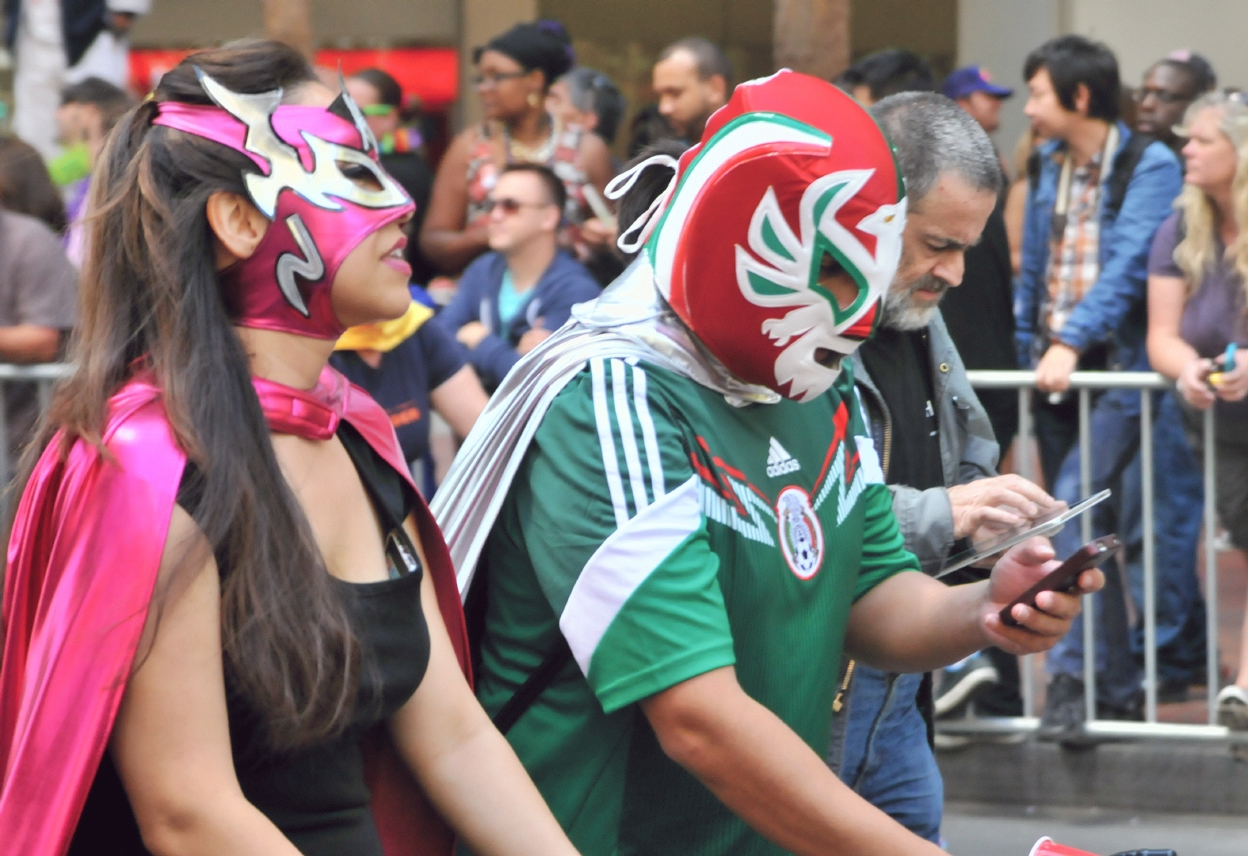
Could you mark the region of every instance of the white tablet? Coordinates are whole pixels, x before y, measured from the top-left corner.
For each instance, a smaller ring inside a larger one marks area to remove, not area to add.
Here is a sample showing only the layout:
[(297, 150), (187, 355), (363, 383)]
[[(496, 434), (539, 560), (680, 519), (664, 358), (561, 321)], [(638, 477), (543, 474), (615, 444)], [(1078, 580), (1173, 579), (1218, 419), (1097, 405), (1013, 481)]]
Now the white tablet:
[(938, 578), (951, 572), (997, 555), (1034, 536), (1050, 537), (1058, 532), (1067, 522), (1108, 498), (1112, 492), (1106, 489), (1067, 508), (1057, 510), (1012, 528), (992, 537), (973, 544), (969, 549), (948, 558), (936, 576)]

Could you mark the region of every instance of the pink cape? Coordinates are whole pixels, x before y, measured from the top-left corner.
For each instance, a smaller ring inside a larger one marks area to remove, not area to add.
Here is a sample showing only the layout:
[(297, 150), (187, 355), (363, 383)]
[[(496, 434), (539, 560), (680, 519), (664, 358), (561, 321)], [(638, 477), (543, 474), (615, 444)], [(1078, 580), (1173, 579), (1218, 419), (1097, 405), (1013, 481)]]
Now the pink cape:
[[(103, 441), (113, 460), (79, 439), (62, 458), (59, 433), (42, 455), (21, 499), (9, 544), (3, 603), (3, 649), (0, 658), (0, 837), (4, 851), (29, 856), (63, 856), (68, 847), (112, 729), (147, 614), (185, 461), (150, 377), (128, 381), (110, 400)], [(324, 437), (343, 418), (397, 471), (411, 482), (394, 431), (384, 412), (367, 394), (328, 367), (314, 390), (304, 393), (261, 381), (256, 387), (273, 430)], [(366, 742), (367, 773), (373, 792), (373, 810), (387, 856), (452, 853), (453, 834), (424, 798), (381, 727)], [(414, 513), (442, 614), (465, 676), (469, 676), (467, 637), (452, 566), (439, 530), (423, 501)]]

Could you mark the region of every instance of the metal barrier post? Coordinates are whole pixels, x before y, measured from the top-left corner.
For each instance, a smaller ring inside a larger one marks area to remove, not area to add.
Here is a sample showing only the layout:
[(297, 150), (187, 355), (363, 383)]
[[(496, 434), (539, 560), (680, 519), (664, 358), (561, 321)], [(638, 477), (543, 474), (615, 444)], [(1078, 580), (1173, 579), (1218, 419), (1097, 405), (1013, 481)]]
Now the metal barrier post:
[[(1143, 558), (1143, 598), (1145, 682), (1145, 720), (1155, 724), (1157, 717), (1156, 604), (1155, 542), (1154, 499), (1152, 393), (1144, 388), (1140, 393), (1141, 411), (1141, 447)], [(1124, 586), (1124, 591), (1129, 591), (1129, 586)]]
[[(1142, 508), (1146, 547), (1145, 604), (1147, 635), (1148, 719), (1145, 723), (1095, 719), (1095, 641), (1093, 603), (1085, 599), (1085, 705), (1089, 717), (1080, 735), (1091, 742), (1122, 740), (1201, 740), (1248, 747), (1248, 732), (1233, 732), (1217, 723), (1215, 702), (1220, 670), (1217, 643), (1218, 609), (1216, 535), (1216, 455), (1214, 415), (1212, 409), (1204, 413), (1204, 470), (1206, 513), (1204, 534), (1208, 661), (1208, 724), (1156, 722), (1156, 595), (1155, 518), (1155, 463), (1152, 458), (1154, 414), (1149, 403), (1142, 407), (1140, 445), (1144, 483)], [(1155, 372), (1075, 372), (1071, 376), (1071, 388), (1079, 393), (1081, 475), (1085, 494), (1091, 492), (1091, 438), (1088, 432), (1092, 390), (1127, 389), (1139, 391), (1172, 389), (1173, 383)], [(968, 378), (975, 389), (1017, 389), (1020, 403), (1019, 429), (1020, 451), (1016, 466), (1020, 475), (1031, 479), (1033, 472), (1029, 442), (1034, 425), (1031, 406), (1036, 373), (1022, 370), (968, 370)], [(990, 717), (940, 721), (937, 726), (942, 733), (983, 736), (1030, 733), (1038, 727), (1031, 696), (1031, 669), (1024, 665), (1023, 682), (1025, 717)], [(1080, 524), (1086, 540), (1091, 538), (1091, 519), (1085, 514)]]
[[(1016, 443), (1015, 466), (1021, 476), (1030, 481), (1036, 481), (1033, 470), (1032, 447), (1032, 435), (1033, 431), (1031, 405), (1032, 392), (1029, 386), (1020, 386), (1018, 390), (1019, 400), (1019, 424)], [(1020, 664), (1024, 717), (1033, 717), (1035, 713), (1035, 680), (1033, 672), (1033, 655), (1022, 655)]]
[(39, 408), (41, 413), (47, 410), (51, 400), (52, 391), (55, 381), (50, 379), (42, 379), (37, 382), (37, 391), (39, 403)]
[[(1095, 595), (1084, 595), (1083, 600), (1083, 624), (1085, 717), (1088, 722), (1096, 719)], [(1081, 479), (1081, 496), (1088, 496), (1092, 493), (1091, 482), (1090, 389), (1080, 388), (1078, 394), (1080, 475)], [(1080, 517), (1081, 537), (1085, 543), (1092, 539), (1092, 524), (1091, 515), (1085, 513)]]
[(1217, 508), (1216, 504), (1215, 429), (1214, 406), (1205, 410), (1203, 424), (1203, 458), (1205, 502), (1204, 516), (1205, 586), (1207, 633), (1207, 683), (1208, 725), (1216, 725), (1217, 711), (1216, 699), (1220, 675), (1220, 659), (1218, 647), (1218, 583), (1216, 536)]
[(10, 459), (6, 401), (3, 386), (12, 382), (34, 382), (36, 387), (40, 409), (46, 409), (51, 397), (52, 385), (73, 373), (74, 367), (69, 364), (56, 363), (29, 365), (0, 363), (0, 514), (7, 516), (10, 497), (7, 491), (14, 474), (15, 462)]

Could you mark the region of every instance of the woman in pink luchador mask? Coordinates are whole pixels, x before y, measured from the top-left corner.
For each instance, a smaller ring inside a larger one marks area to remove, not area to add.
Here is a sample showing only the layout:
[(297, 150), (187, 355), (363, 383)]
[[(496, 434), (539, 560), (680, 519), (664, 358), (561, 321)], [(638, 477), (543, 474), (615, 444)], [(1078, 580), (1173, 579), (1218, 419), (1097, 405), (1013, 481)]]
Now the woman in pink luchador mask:
[(441, 818), (478, 854), (574, 853), (511, 750), (472, 696), (462, 612), (446, 547), (410, 481), (390, 423), (378, 406), (326, 365), (335, 341), (346, 327), (402, 316), (409, 306), (403, 230), (414, 206), (377, 162), (377, 145), (353, 101), (320, 85), (302, 57), (280, 44), (251, 42), (194, 55), (165, 76), (153, 96), (122, 119), (105, 147), (94, 180), (74, 375), (59, 388), (22, 469), (5, 573), (0, 671), (0, 841), (14, 853), (450, 854), (452, 835)]

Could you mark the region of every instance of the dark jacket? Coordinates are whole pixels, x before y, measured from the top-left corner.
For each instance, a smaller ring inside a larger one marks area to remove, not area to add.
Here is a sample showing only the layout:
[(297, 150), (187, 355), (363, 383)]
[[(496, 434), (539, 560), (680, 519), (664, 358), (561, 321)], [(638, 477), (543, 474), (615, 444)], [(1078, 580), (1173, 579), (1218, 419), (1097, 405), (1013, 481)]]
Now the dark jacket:
[(520, 357), (515, 348), (521, 338), (540, 318), (542, 328), (554, 332), (569, 319), (572, 306), (598, 297), (602, 290), (582, 265), (561, 249), (534, 287), (528, 293), (527, 301), (509, 326), (504, 330), (498, 311), (498, 299), (506, 266), (505, 258), (494, 251), (477, 258), (463, 273), (452, 302), (433, 319), (453, 336), (465, 324), (478, 320), (490, 332), (475, 348), (468, 352), (468, 358), (487, 387), (495, 388)]
[[(105, 29), (108, 6), (106, 0), (61, 0), (62, 30), (68, 67), (74, 66), (82, 57), (100, 32)], [(21, 0), (5, 0), (5, 43), (10, 49), (14, 47), (20, 13)]]
[[(947, 292), (941, 301), (940, 309), (949, 333), (967, 369), (1009, 370), (1017, 368), (1012, 270), (1009, 244), (1003, 217), (1004, 199), (1001, 199), (988, 219), (980, 241), (965, 251), (965, 270), (961, 284)], [(1003, 449), (1010, 444), (1017, 430), (1018, 414), (1018, 393), (1011, 389), (983, 389), (976, 392), (992, 423), (994, 432)]]
[[(939, 311), (967, 369), (1017, 369), (1014, 336), (1013, 293), (1010, 251), (1003, 215), (1003, 203), (999, 202), (987, 221), (980, 241), (965, 251), (965, 270), (961, 284), (944, 295)], [(1017, 395), (1011, 391), (1006, 391), (1016, 399)]]
[[(946, 486), (924, 490), (890, 484), (894, 510), (907, 549), (916, 555), (924, 572), (934, 574), (940, 570), (955, 543), (953, 513), (946, 487), (968, 483), (977, 479), (995, 476), (999, 450), (986, 414), (968, 380), (965, 369), (939, 311), (928, 326), (933, 389), (937, 404), (942, 468)], [(871, 432), (883, 466), (887, 471), (893, 426), (881, 393), (866, 369), (859, 352), (851, 357), (856, 386), (865, 408)]]

